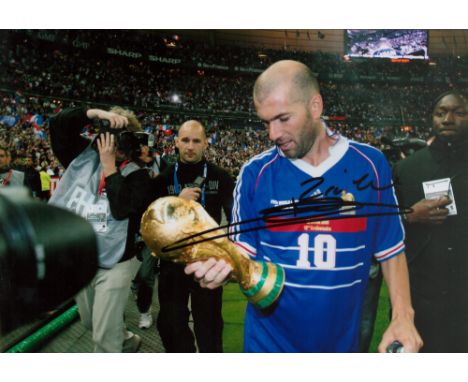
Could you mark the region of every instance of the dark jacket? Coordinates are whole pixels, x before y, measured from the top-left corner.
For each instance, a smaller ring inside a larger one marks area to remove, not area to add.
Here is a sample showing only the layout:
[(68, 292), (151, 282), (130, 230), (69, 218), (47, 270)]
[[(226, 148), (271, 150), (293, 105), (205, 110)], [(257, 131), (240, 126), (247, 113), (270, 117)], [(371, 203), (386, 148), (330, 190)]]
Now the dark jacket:
[[(112, 215), (116, 220), (129, 219), (129, 223), (125, 249), (123, 256), (120, 262), (130, 259), (135, 255), (135, 238), (139, 231), (141, 216), (151, 202), (150, 181), (149, 175), (147, 169), (143, 169), (133, 172), (124, 178), (119, 171), (105, 178), (105, 189)], [(90, 140), (83, 137), (80, 134), (85, 126), (92, 122), (86, 117), (86, 108), (70, 108), (62, 111), (54, 116), (50, 120), (50, 131), (52, 148), (57, 158), (65, 168), (90, 144)]]
[[(186, 187), (193, 187), (193, 183), (196, 178), (203, 175), (205, 163), (207, 163), (207, 177), (205, 181), (205, 192), (206, 204), (205, 209), (214, 220), (219, 224), (221, 223), (222, 215), (221, 211), (223, 210), (229, 223), (231, 216), (231, 211), (233, 199), (234, 181), (227, 171), (211, 163), (202, 160), (201, 162), (194, 164), (186, 164), (179, 161), (178, 164), (177, 178), (179, 185), (179, 192)], [(174, 174), (175, 164), (172, 164), (154, 179), (154, 198), (171, 195), (177, 195), (174, 185)]]
[(30, 189), (34, 196), (38, 196), (41, 191), (41, 184), (39, 172), (34, 169), (35, 168), (30, 167), (26, 167), (24, 171), (25, 175), (25, 185)]
[(425, 343), (422, 351), (445, 352), (468, 352), (468, 190), (468, 142), (453, 146), (437, 139), (431, 145), (415, 153), (395, 166), (394, 171), (394, 178), (397, 195), (400, 204), (409, 207), (425, 197), (422, 182), (450, 177), (457, 210), (457, 216), (448, 216), (442, 225), (416, 224), (406, 224), (406, 251), (409, 267), (412, 299), (416, 314), (416, 325)]

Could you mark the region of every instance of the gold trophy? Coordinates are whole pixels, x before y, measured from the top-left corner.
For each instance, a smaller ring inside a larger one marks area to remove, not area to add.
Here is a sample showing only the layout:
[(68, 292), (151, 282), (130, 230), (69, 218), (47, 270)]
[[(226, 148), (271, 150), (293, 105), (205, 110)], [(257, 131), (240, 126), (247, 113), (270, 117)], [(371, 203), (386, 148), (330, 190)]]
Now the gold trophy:
[(143, 239), (151, 250), (153, 255), (162, 259), (185, 264), (193, 262), (206, 260), (211, 257), (224, 260), (231, 265), (233, 269), (231, 277), (240, 284), (240, 289), (247, 298), (249, 302), (262, 309), (271, 305), (281, 294), (285, 278), (284, 269), (278, 265), (270, 262), (253, 261), (226, 237), (225, 233), (199, 203), (174, 196), (160, 198), (153, 202), (142, 216), (141, 225), (141, 232)]

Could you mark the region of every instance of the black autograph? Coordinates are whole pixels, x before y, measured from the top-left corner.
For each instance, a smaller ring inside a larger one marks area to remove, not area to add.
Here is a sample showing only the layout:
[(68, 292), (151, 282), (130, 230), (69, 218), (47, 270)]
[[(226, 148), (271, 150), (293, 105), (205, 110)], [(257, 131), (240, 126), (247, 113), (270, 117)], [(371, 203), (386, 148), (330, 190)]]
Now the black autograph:
[[(324, 194), (318, 193), (312, 196), (304, 197), (325, 182), (323, 177), (318, 177), (302, 182), (301, 186), (308, 184), (309, 188), (301, 194), (299, 200), (291, 199), (291, 203), (265, 209), (259, 211), (260, 217), (209, 229), (186, 237), (162, 248), (162, 252), (168, 252), (207, 241), (247, 232), (271, 228), (325, 220), (333, 220), (366, 217), (407, 214), (413, 212), (411, 208), (391, 204), (373, 203), (366, 203), (344, 200), (340, 197), (326, 195), (331, 194), (339, 194), (344, 190), (332, 185)], [(394, 185), (392, 184), (377, 188), (370, 180), (366, 185), (362, 183), (368, 178), (367, 174), (353, 181), (359, 191), (371, 188), (378, 191), (390, 188)], [(227, 227), (228, 232), (194, 241), (190, 241), (201, 236)], [(364, 207), (375, 207), (382, 211), (385, 207), (391, 211), (383, 211), (361, 214), (357, 213)], [(236, 229), (232, 233), (233, 227), (260, 222), (265, 224), (257, 224), (256, 226), (242, 229)]]
[[(358, 191), (362, 191), (368, 188), (377, 191), (382, 191), (393, 187), (393, 183), (383, 186), (376, 186), (372, 180), (369, 181), (365, 184), (363, 184), (370, 175), (367, 173), (357, 179), (352, 180), (352, 182), (356, 187)], [(303, 199), (307, 194), (316, 189), (321, 185), (322, 185), (325, 180), (323, 177), (313, 177), (301, 183), (301, 186), (308, 185), (310, 186), (300, 195), (299, 200)], [(324, 194), (318, 192), (317, 197), (322, 195), (327, 196), (330, 194), (338, 195), (345, 190), (341, 188), (333, 185), (326, 190)]]

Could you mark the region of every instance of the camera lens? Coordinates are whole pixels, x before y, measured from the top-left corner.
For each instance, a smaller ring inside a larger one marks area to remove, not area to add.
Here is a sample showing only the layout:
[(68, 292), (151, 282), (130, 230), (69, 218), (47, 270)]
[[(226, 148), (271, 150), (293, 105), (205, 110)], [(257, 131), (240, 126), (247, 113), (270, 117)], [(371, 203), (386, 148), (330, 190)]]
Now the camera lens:
[(106, 120), (99, 120), (99, 125), (102, 129), (106, 131), (106, 130), (110, 129), (110, 121)]
[(14, 196), (1, 192), (0, 200), (0, 333), (5, 333), (55, 307), (72, 297), (94, 277), (97, 267), (97, 243), (93, 229), (87, 221), (68, 211), (25, 197), (16, 191)]

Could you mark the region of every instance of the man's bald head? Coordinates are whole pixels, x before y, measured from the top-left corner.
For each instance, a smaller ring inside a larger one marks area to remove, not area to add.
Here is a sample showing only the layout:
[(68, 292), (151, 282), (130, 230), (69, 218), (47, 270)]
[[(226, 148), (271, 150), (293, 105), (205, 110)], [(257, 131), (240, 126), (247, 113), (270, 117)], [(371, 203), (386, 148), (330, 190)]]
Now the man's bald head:
[(257, 79), (254, 86), (253, 95), (255, 103), (262, 103), (279, 85), (287, 85), (292, 102), (308, 102), (312, 95), (319, 93), (319, 85), (312, 71), (305, 65), (297, 61), (289, 60), (282, 60), (273, 64), (262, 73)]
[(190, 120), (183, 123), (180, 127), (175, 142), (179, 152), (179, 158), (182, 163), (190, 163), (194, 164), (200, 162), (203, 158), (205, 149), (208, 147), (208, 143), (204, 126), (199, 122), (195, 120)]
[(206, 133), (205, 128), (199, 121), (195, 120), (188, 120), (181, 125), (178, 130), (178, 134), (179, 134), (183, 131), (190, 130), (201, 130), (203, 137), (206, 138)]

